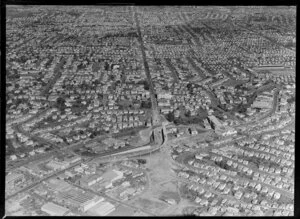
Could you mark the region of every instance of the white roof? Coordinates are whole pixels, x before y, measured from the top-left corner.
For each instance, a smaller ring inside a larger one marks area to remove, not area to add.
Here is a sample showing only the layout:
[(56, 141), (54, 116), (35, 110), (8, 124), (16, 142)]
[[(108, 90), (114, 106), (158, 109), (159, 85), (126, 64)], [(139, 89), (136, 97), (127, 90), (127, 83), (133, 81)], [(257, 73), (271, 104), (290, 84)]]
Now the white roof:
[(66, 208), (59, 205), (55, 204), (51, 202), (49, 202), (45, 204), (41, 207), (42, 212), (43, 211), (44, 211), (52, 216), (63, 216), (69, 209)]
[(114, 209), (115, 211), (115, 206), (109, 202), (101, 202), (99, 203), (88, 210), (88, 212), (94, 216), (105, 216), (112, 212)]

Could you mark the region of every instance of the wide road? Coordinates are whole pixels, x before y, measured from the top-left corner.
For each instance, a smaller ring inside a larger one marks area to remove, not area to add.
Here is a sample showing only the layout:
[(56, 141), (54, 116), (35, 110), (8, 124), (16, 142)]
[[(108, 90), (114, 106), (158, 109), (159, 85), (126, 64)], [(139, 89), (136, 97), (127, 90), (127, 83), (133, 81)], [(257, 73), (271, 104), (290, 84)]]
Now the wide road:
[(22, 127), (22, 125), (16, 125), (12, 127), (17, 131), (35, 140), (40, 143), (48, 144), (54, 147), (54, 149), (53, 150), (48, 152), (49, 153), (38, 154), (32, 157), (27, 158), (22, 161), (21, 160), (16, 164), (10, 166), (6, 165), (6, 171), (11, 171), (21, 166), (23, 166), (27, 164), (44, 158), (49, 157), (57, 152), (60, 153), (64, 151), (68, 151), (76, 149), (78, 147), (82, 147), (83, 145), (87, 145), (97, 141), (100, 139), (107, 137), (111, 137), (110, 136), (109, 134), (102, 135), (92, 139), (88, 139), (68, 145), (64, 146), (61, 147), (53, 142), (50, 141), (39, 136), (32, 135), (31, 133), (25, 131)]
[(10, 172), (13, 171), (13, 170), (32, 162), (44, 159), (46, 159), (54, 155), (58, 151), (53, 150), (53, 151), (46, 153), (41, 154), (37, 154), (33, 156), (28, 158), (28, 157), (21, 159), (19, 159), (15, 161), (10, 161), (6, 160), (6, 166), (5, 170), (6, 172)]
[[(41, 179), (34, 183), (16, 192), (11, 195), (9, 195), (6, 199), (6, 200), (11, 198), (22, 192), (24, 192), (28, 190), (33, 188), (42, 182), (47, 180), (53, 177), (54, 176), (58, 175), (65, 172), (66, 171), (71, 169), (83, 162), (81, 159), (80, 161), (79, 161), (64, 169), (54, 173)], [(86, 162), (90, 162), (93, 160), (110, 155), (113, 155), (113, 153), (118, 153), (116, 152), (103, 152), (105, 153), (98, 154), (95, 156), (88, 158), (84, 161)], [(125, 151), (129, 149), (128, 147), (127, 147), (120, 149), (123, 151)], [(130, 150), (131, 149), (137, 147), (130, 147)], [(120, 152), (119, 149), (118, 152)]]
[(47, 180), (66, 171), (67, 170), (69, 170), (81, 163), (83, 161), (78, 161), (67, 168), (60, 171), (54, 173), (41, 179), (34, 183), (14, 193), (13, 194), (6, 197), (5, 196), (5, 200), (7, 200), (13, 197), (14, 197), (20, 193), (21, 193), (33, 188), (38, 185), (42, 182)]
[[(6, 197), (5, 200), (7, 200), (17, 195), (22, 192), (24, 192), (28, 190), (33, 188), (42, 182), (47, 180), (55, 176), (65, 172), (67, 170), (69, 170), (80, 164), (84, 160), (81, 160), (62, 170), (61, 170), (43, 178), (32, 184)], [(136, 148), (140, 148), (131, 146), (129, 147), (125, 147), (114, 151), (110, 151), (95, 155), (95, 156), (86, 159), (84, 162), (90, 162), (97, 159), (102, 158), (108, 157), (110, 160), (110, 162), (113, 158), (120, 157), (116, 154), (122, 151), (125, 151)], [(166, 141), (164, 141), (162, 145), (157, 145), (152, 147), (150, 150), (142, 151), (135, 152), (131, 154), (122, 154), (121, 156), (122, 158), (122, 155), (126, 158), (134, 156), (138, 156), (148, 153), (146, 154), (151, 153), (158, 150), (165, 145)], [(103, 160), (103, 162), (108, 162), (104, 160)], [(165, 138), (166, 140), (166, 135)]]
[(131, 8), (133, 9), (134, 17), (137, 29), (138, 37), (138, 41), (139, 41), (142, 54), (143, 62), (145, 71), (149, 85), (150, 92), (151, 96), (152, 109), (153, 113), (153, 118), (152, 116), (153, 121), (153, 125), (161, 124), (160, 123), (159, 115), (157, 107), (157, 102), (155, 96), (155, 92), (153, 84), (151, 78), (150, 71), (146, 56), (144, 42), (143, 42), (141, 30), (139, 21), (138, 16), (138, 12), (136, 11), (136, 7), (133, 8), (135, 9)]

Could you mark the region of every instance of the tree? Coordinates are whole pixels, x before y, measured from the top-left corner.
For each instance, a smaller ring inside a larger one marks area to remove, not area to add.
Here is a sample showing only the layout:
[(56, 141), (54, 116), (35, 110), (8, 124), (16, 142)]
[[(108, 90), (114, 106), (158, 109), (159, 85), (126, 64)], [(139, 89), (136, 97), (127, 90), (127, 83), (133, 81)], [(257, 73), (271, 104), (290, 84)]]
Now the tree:
[(61, 97), (58, 97), (56, 101), (57, 101), (58, 104), (64, 104), (65, 103), (65, 99)]
[(166, 119), (170, 122), (173, 122), (175, 119), (174, 112), (170, 112), (166, 115)]
[(149, 85), (148, 82), (144, 83), (144, 88), (145, 90), (149, 90), (150, 86), (149, 88)]
[(169, 87), (166, 85), (162, 87), (163, 90), (168, 91), (169, 91)]
[(188, 117), (192, 116), (191, 115), (191, 112), (189, 110), (185, 112), (185, 116)]
[(192, 88), (192, 84), (190, 83), (187, 84), (187, 89), (191, 89)]
[(152, 105), (151, 106), (151, 101), (142, 101), (141, 104), (141, 108), (150, 109)]
[(59, 110), (60, 108), (60, 111), (64, 111), (65, 107), (65, 99), (61, 97), (58, 97), (56, 101), (56, 105)]
[(295, 102), (295, 96), (293, 96), (288, 99), (287, 100), (288, 103), (290, 104), (294, 102)]
[(147, 80), (141, 80), (143, 81), (139, 81), (138, 84), (140, 84), (144, 85), (144, 89), (147, 90), (149, 90), (149, 84)]
[(146, 164), (147, 161), (144, 159), (138, 159), (138, 163), (141, 164)]
[(115, 76), (114, 75), (110, 75), (109, 78), (109, 80), (113, 81), (115, 78)]

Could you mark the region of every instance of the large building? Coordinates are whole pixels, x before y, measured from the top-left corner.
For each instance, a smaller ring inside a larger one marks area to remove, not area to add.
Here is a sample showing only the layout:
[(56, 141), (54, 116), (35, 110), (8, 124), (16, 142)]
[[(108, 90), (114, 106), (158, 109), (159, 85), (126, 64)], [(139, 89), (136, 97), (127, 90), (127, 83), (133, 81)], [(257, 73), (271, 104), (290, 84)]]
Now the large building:
[(264, 101), (255, 101), (252, 105), (253, 108), (258, 108), (263, 109), (261, 108), (266, 109), (271, 109), (272, 107), (272, 103)]
[(220, 119), (218, 119), (213, 115), (209, 116), (208, 115), (208, 120), (214, 130), (215, 129), (218, 127), (221, 127), (222, 125), (222, 123), (218, 120)]
[(112, 204), (108, 202), (101, 202), (91, 208), (87, 211), (88, 214), (94, 216), (105, 216), (109, 214), (115, 210), (115, 206)]
[(61, 161), (51, 160), (50, 162), (46, 164), (46, 166), (56, 171), (56, 170), (63, 169), (67, 168), (69, 166), (69, 162), (62, 161), (61, 163)]
[(271, 109), (272, 107), (273, 98), (273, 94), (267, 93), (265, 92), (263, 93), (256, 98), (252, 105), (253, 108), (258, 108)]
[(92, 200), (97, 200), (98, 196), (94, 195), (90, 193), (86, 192), (85, 193), (81, 191), (73, 189), (71, 189), (67, 191), (63, 191), (58, 194), (58, 198), (63, 200), (68, 204), (79, 209), (83, 210), (87, 207), (84, 207), (89, 204)]
[(103, 177), (103, 181), (105, 185), (106, 188), (112, 187), (112, 183), (117, 180), (122, 178), (123, 176), (123, 172), (116, 170), (111, 170), (106, 172), (101, 176)]
[(81, 204), (80, 209), (81, 210), (85, 212), (99, 203), (105, 200), (104, 199), (103, 197), (95, 196), (94, 198)]
[(41, 207), (41, 210), (45, 212), (51, 216), (65, 216), (69, 211), (70, 210), (66, 208), (59, 205), (55, 204), (51, 202), (49, 202), (45, 204)]
[(212, 115), (208, 117), (208, 120), (210, 124), (215, 131), (216, 134), (224, 136), (227, 136), (236, 134), (237, 132), (236, 130), (226, 125), (224, 125), (214, 116)]
[(158, 93), (157, 96), (158, 99), (170, 99), (174, 96), (169, 92), (160, 92), (162, 93)]
[(91, 174), (93, 175), (89, 175), (83, 176), (80, 180), (80, 185), (86, 186), (85, 187), (94, 185), (96, 183), (101, 181), (102, 179), (103, 181), (103, 177), (97, 174)]
[(216, 134), (221, 135), (225, 137), (226, 136), (234, 135), (238, 133), (237, 132), (235, 129), (228, 126), (220, 126), (216, 128), (215, 131)]

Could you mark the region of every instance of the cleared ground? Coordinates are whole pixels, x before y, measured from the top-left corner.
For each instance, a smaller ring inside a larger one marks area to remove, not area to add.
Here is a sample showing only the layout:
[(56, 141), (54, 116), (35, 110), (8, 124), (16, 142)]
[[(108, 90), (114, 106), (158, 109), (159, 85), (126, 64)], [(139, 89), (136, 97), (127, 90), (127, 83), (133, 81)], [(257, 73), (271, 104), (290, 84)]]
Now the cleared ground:
[[(149, 187), (146, 192), (142, 194), (138, 197), (130, 201), (130, 203), (142, 209), (146, 209), (156, 215), (180, 215), (183, 213), (181, 211), (187, 206), (192, 204), (186, 200), (181, 199), (178, 188), (178, 184), (176, 176), (174, 170), (176, 167), (172, 165), (173, 160), (167, 153), (164, 149), (161, 153), (156, 153), (142, 158), (148, 159), (146, 165), (149, 182)], [(171, 199), (175, 200), (174, 204), (167, 203), (166, 200)]]

